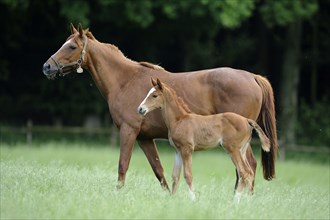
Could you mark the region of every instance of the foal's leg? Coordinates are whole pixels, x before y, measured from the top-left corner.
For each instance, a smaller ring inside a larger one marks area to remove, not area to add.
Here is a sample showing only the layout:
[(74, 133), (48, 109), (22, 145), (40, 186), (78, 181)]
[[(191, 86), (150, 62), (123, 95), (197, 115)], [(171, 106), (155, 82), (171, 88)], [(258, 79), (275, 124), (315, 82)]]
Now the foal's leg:
[(234, 156), (232, 156), (232, 160), (235, 166), (236, 166), (237, 174), (237, 180), (236, 185), (235, 194), (240, 193), (242, 192), (245, 186), (244, 181), (242, 175), (242, 171), (243, 167), (241, 162), (238, 162), (241, 160), (238, 157)]
[(241, 195), (244, 190), (246, 187), (251, 195), (253, 192), (253, 188), (254, 174), (250, 166), (247, 161), (244, 150), (243, 151), (236, 149), (232, 154), (232, 159), (238, 171), (239, 179), (237, 188), (235, 192), (235, 197), (238, 203), (240, 200)]
[[(254, 178), (256, 173), (257, 163), (257, 162), (252, 151), (252, 149), (250, 143), (249, 144), (248, 148), (247, 146), (246, 154), (246, 158), (251, 169), (253, 173), (252, 190), (253, 192), (254, 182)], [(238, 171), (236, 168), (236, 175), (235, 192), (237, 188), (238, 187), (239, 177)]]
[(173, 183), (172, 186), (172, 194), (175, 194), (177, 190), (178, 182), (179, 182), (180, 176), (182, 165), (182, 158), (180, 152), (176, 150), (175, 159), (175, 161), (172, 174)]
[(188, 150), (183, 150), (185, 151), (181, 151), (181, 154), (183, 162), (184, 173), (184, 177), (189, 188), (189, 191), (191, 199), (192, 200), (194, 201), (196, 196), (195, 195), (192, 184), (192, 151)]
[(245, 175), (246, 171), (245, 170), (246, 166), (243, 160), (241, 153), (237, 148), (231, 155), (231, 158), (233, 162), (236, 167), (238, 178), (238, 179), (236, 183), (235, 198), (239, 203), (241, 195), (245, 187)]
[(170, 191), (168, 185), (164, 176), (164, 173), (162, 165), (160, 160), (159, 157), (157, 148), (153, 140), (139, 140), (138, 142), (140, 147), (143, 151), (147, 158), (154, 172), (162, 187), (167, 190)]
[[(251, 169), (253, 168), (251, 167), (247, 157), (247, 150), (250, 149), (251, 149), (249, 141), (247, 142), (241, 146), (241, 150), (240, 150), (244, 165), (245, 171), (244, 182), (245, 180), (245, 186), (248, 190), (250, 194), (253, 194), (254, 183), (255, 175), (255, 170)], [(252, 155), (253, 157), (253, 154)]]
[(249, 144), (251, 143), (248, 143), (249, 147), (248, 145), (246, 153), (246, 158), (248, 162), (248, 164), (253, 174), (252, 187), (252, 192), (253, 190), (255, 179), (256, 170), (257, 166), (257, 162), (254, 156), (251, 145)]
[[(246, 156), (246, 152), (242, 152), (242, 156), (245, 169), (246, 174), (245, 175), (244, 179), (245, 183), (245, 185), (251, 195), (253, 194), (254, 183), (255, 177), (255, 173), (252, 169), (248, 161)], [(248, 145), (250, 144), (248, 143), (247, 143)]]

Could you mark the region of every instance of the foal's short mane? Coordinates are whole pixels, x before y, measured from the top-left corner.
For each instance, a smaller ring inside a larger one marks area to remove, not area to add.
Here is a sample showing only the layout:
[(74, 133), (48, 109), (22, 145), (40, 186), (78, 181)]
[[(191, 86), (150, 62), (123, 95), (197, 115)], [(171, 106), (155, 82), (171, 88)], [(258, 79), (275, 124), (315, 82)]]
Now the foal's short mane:
[(178, 96), (176, 92), (171, 88), (167, 86), (166, 87), (172, 97), (173, 98), (175, 99), (179, 106), (180, 106), (188, 113), (193, 113), (188, 106), (183, 100), (182, 98)]

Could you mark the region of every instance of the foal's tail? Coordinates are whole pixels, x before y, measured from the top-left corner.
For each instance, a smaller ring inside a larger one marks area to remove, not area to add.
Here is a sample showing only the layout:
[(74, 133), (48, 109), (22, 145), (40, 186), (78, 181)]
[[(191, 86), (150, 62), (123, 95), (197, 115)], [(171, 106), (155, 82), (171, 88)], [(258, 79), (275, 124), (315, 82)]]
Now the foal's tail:
[(268, 138), (264, 132), (261, 128), (254, 120), (248, 119), (248, 121), (249, 125), (253, 127), (257, 133), (261, 142), (261, 146), (263, 151), (268, 152), (270, 152), (270, 142)]
[(262, 92), (262, 104), (260, 113), (258, 117), (258, 123), (269, 139), (270, 143), (270, 152), (262, 151), (261, 156), (262, 154), (263, 175), (266, 180), (272, 180), (275, 176), (275, 163), (277, 152), (277, 140), (276, 125), (275, 112), (274, 99), (273, 90), (270, 83), (266, 78), (259, 75), (253, 75), (256, 81), (260, 87)]

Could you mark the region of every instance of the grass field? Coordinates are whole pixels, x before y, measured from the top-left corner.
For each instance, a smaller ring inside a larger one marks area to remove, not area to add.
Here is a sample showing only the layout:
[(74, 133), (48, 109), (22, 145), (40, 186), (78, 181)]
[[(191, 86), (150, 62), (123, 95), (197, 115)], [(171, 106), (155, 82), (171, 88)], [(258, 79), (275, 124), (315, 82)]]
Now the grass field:
[[(116, 191), (117, 169), (119, 149), (115, 148), (98, 146), (88, 146), (83, 144), (73, 143), (54, 142), (35, 146), (1, 144), (1, 211), (1, 219), (174, 219), (329, 219), (330, 213), (330, 183), (329, 158), (322, 162), (308, 162), (308, 160), (291, 160), (277, 162), (277, 177), (274, 181), (268, 182), (262, 179), (261, 166), (257, 170), (255, 193), (254, 197), (243, 197), (239, 204), (235, 204), (233, 198), (233, 189), (235, 176), (233, 164), (223, 150), (198, 152), (193, 156), (193, 164), (194, 184), (197, 194), (197, 200), (193, 202), (189, 200), (188, 189), (182, 177), (177, 194), (173, 196), (162, 190), (140, 148), (135, 148), (128, 173), (125, 188)], [(174, 160), (174, 155), (172, 151), (159, 149), (167, 180), (171, 184), (171, 173)]]

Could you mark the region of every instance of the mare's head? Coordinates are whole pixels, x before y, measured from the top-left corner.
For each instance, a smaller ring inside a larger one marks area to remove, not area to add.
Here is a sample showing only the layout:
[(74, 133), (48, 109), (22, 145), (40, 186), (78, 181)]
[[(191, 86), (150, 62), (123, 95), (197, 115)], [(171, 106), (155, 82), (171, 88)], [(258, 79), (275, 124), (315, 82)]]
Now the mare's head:
[(63, 76), (70, 72), (75, 70), (79, 73), (83, 72), (82, 66), (86, 63), (84, 59), (87, 47), (88, 42), (88, 38), (86, 34), (88, 33), (88, 29), (84, 31), (80, 23), (78, 26), (78, 31), (71, 23), (71, 34), (66, 41), (58, 51), (49, 58), (43, 66), (43, 71), (44, 75), (46, 75), (48, 79), (55, 79), (57, 75)]
[(141, 103), (138, 108), (137, 111), (140, 115), (144, 116), (148, 113), (158, 108), (162, 108), (164, 103), (164, 86), (160, 81), (158, 78), (156, 82), (155, 80), (151, 78), (151, 81), (153, 86), (150, 90), (145, 98)]

